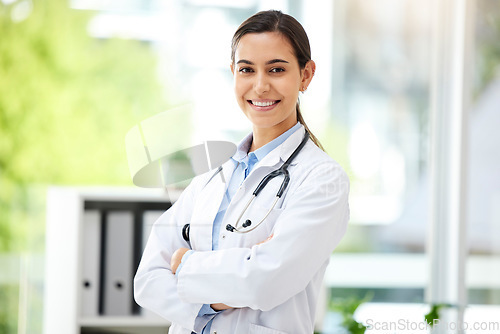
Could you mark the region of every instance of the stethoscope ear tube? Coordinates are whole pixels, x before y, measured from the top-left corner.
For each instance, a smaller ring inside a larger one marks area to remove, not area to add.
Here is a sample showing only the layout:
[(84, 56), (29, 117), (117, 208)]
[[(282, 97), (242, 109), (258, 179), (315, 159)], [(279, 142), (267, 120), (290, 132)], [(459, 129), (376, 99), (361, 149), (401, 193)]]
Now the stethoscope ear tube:
[(256, 188), (253, 193), (254, 196), (257, 196), (260, 192), (267, 184), (269, 181), (275, 177), (276, 177), (282, 174), (281, 168), (270, 173), (263, 178), (260, 182)]
[(284, 179), (278, 192), (276, 196), (279, 198), (281, 198), (281, 197), (288, 185), (290, 178), (287, 168), (283, 170)]

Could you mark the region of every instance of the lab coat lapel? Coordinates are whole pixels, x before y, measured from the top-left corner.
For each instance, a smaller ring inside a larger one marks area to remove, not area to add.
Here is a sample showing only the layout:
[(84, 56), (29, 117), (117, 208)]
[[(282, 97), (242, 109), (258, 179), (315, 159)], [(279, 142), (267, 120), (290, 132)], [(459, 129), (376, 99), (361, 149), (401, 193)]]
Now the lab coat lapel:
[(193, 212), (191, 227), (192, 245), (193, 249), (207, 251), (212, 249), (212, 233), (213, 223), (217, 214), (227, 187), (227, 184), (234, 170), (234, 164), (231, 159), (222, 165), (222, 171), (212, 177), (200, 193)]
[[(293, 152), (299, 145), (304, 135), (305, 131), (304, 127), (302, 126), (296, 131), (282, 144), (265, 156), (255, 167), (240, 187), (232, 199), (226, 215), (227, 216), (235, 210), (237, 211), (242, 208), (236, 208), (234, 207), (247, 202), (255, 188), (262, 178), (270, 172), (279, 168), (283, 162), (285, 162)], [(297, 164), (297, 159), (294, 159), (290, 165), (292, 166)]]
[[(295, 150), (300, 144), (303, 138), (305, 133), (305, 129), (303, 125), (301, 125), (301, 127), (294, 132), (281, 146), (280, 153), (280, 157), (282, 162), (285, 162), (292, 154)], [(299, 161), (295, 158), (290, 164), (291, 165), (296, 165)]]
[[(262, 159), (262, 161), (258, 163), (255, 169), (256, 170), (260, 168), (271, 167), (278, 168), (281, 166), (280, 162), (282, 163), (286, 161), (293, 152), (299, 145), (304, 136), (305, 130), (303, 125), (292, 134), (282, 144), (272, 151)], [(290, 165), (295, 165), (298, 161), (294, 159)]]

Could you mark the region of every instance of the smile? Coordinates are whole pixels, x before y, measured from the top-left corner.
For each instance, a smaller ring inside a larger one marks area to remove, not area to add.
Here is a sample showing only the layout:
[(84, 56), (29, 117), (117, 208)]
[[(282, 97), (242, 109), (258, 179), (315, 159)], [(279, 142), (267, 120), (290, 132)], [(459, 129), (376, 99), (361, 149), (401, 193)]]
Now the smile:
[(277, 104), (282, 100), (247, 100), (247, 102), (255, 108), (263, 111), (272, 109)]
[(249, 100), (251, 104), (252, 104), (256, 106), (263, 107), (267, 107), (275, 104), (279, 102), (281, 100), (267, 101), (257, 101)]

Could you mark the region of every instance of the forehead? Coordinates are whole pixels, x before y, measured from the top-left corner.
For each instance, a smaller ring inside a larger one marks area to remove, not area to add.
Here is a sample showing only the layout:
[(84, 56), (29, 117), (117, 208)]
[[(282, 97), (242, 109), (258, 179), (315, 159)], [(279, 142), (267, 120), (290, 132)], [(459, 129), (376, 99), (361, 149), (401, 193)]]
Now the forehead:
[(282, 34), (275, 32), (265, 32), (263, 33), (249, 33), (244, 35), (239, 42), (235, 54), (235, 60), (243, 59), (256, 61), (260, 60), (279, 59), (290, 61), (296, 60), (291, 44)]

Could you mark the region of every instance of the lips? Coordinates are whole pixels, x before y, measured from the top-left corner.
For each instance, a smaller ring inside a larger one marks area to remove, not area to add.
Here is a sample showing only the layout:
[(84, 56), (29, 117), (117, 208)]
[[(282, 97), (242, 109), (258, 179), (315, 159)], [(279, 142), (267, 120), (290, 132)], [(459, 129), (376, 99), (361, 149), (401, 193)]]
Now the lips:
[(247, 101), (252, 107), (253, 108), (260, 111), (265, 111), (273, 109), (281, 100), (247, 100)]
[(256, 106), (261, 107), (265, 107), (270, 106), (279, 102), (279, 100), (271, 100), (265, 101), (249, 100), (250, 103)]

